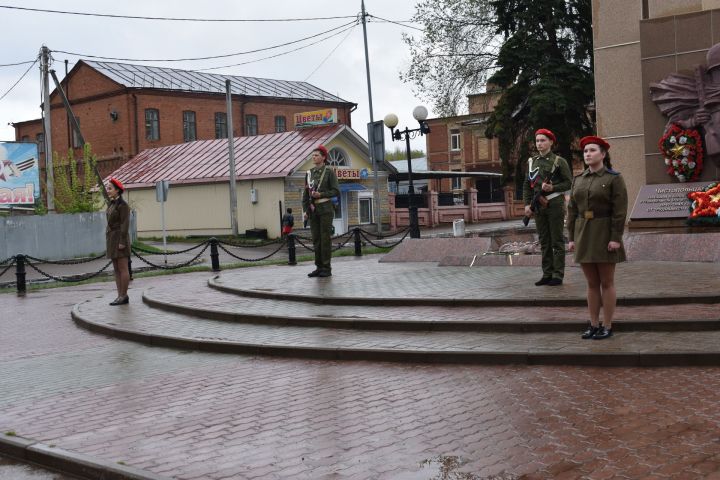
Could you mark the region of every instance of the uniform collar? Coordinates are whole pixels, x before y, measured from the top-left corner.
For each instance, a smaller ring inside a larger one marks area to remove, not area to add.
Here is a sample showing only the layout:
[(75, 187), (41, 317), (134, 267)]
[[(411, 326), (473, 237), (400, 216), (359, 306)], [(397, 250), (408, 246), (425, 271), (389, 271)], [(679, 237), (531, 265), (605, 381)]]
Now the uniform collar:
[(544, 156), (538, 152), (538, 158), (543, 158), (549, 160), (554, 160), (555, 154), (553, 151), (551, 151), (545, 156)]
[(603, 165), (601, 169), (596, 172), (592, 172), (589, 168), (586, 168), (584, 172), (583, 171), (582, 176), (596, 175), (596, 176), (600, 177), (604, 176), (607, 172), (607, 168)]

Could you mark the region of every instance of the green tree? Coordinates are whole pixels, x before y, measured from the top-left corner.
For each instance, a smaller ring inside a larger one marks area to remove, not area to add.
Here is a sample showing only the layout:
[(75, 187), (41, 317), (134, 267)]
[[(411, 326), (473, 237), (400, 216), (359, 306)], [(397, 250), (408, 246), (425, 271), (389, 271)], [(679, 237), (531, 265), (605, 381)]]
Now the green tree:
[[(488, 136), (499, 138), (501, 156), (506, 180), (514, 175), (518, 179), (522, 178), (533, 140), (533, 133), (538, 128), (548, 128), (556, 134), (558, 140), (556, 150), (568, 160), (572, 160), (572, 141), (594, 130), (594, 120), (588, 112), (594, 98), (591, 16), (591, 0), (491, 0), (498, 32), (505, 39), (498, 53), (497, 70), (488, 81), (502, 89), (503, 93), (488, 123)], [(522, 159), (515, 164), (513, 158)]]
[[(407, 150), (397, 147), (392, 151), (385, 151), (385, 161), (407, 160)], [(421, 150), (415, 149), (411, 149), (411, 158), (420, 158), (425, 157), (425, 152)]]
[(90, 144), (85, 143), (83, 150), (83, 157), (81, 161), (75, 159), (72, 149), (68, 151), (68, 155), (62, 158), (55, 151), (54, 156), (54, 187), (55, 193), (54, 197), (56, 209), (60, 212), (69, 213), (91, 212), (100, 210), (103, 206), (101, 201), (102, 195), (98, 189), (97, 179), (94, 173), (94, 168), (97, 162), (96, 157), (92, 153)]

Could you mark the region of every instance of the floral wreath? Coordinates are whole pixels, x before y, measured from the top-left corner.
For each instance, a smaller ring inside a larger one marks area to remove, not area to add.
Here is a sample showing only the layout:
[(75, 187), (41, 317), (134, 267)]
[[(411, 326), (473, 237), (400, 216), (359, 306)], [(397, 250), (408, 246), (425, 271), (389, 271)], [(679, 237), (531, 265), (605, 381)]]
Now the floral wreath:
[(664, 157), (664, 161), (669, 175), (675, 178), (680, 182), (693, 181), (700, 177), (703, 167), (703, 152), (701, 136), (697, 130), (693, 129), (684, 129), (673, 123), (659, 141), (659, 147)]
[(687, 197), (692, 202), (691, 207), (691, 212), (689, 217), (687, 223), (691, 225), (716, 224), (720, 224), (720, 183), (715, 182), (709, 185), (702, 189), (703, 190), (688, 193)]

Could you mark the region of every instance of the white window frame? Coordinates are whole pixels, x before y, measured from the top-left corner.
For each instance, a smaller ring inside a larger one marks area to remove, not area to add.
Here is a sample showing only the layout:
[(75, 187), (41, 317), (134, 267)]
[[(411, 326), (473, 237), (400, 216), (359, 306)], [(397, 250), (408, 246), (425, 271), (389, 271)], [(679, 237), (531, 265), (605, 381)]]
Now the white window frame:
[[(374, 217), (374, 196), (372, 191), (358, 191), (358, 224), (363, 225), (372, 224)], [(369, 201), (370, 207), (369, 217), (369, 221), (363, 221), (361, 214), (362, 210), (360, 205), (365, 201)]]
[(452, 191), (454, 192), (459, 190), (463, 190), (462, 183), (462, 177), (452, 177), (451, 179)]
[(461, 134), (460, 130), (456, 129), (450, 129), (450, 151), (461, 151)]

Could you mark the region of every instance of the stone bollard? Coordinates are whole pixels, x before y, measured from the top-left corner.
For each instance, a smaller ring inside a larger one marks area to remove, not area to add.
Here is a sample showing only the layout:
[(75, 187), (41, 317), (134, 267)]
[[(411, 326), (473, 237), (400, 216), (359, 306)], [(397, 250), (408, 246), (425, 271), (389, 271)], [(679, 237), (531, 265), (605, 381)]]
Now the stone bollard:
[(357, 256), (362, 256), (362, 247), (361, 243), (360, 228), (355, 226), (354, 231), (354, 255)]
[(219, 260), (218, 245), (218, 240), (213, 237), (209, 239), (211, 252), (210, 254), (212, 269), (213, 272), (217, 272), (221, 271)]
[(17, 294), (20, 296), (24, 296), (26, 293), (26, 281), (25, 260), (25, 256), (21, 254), (16, 256), (16, 282)]
[(295, 234), (291, 233), (287, 235), (288, 257), (289, 255), (288, 265), (297, 265), (296, 256), (296, 251)]

